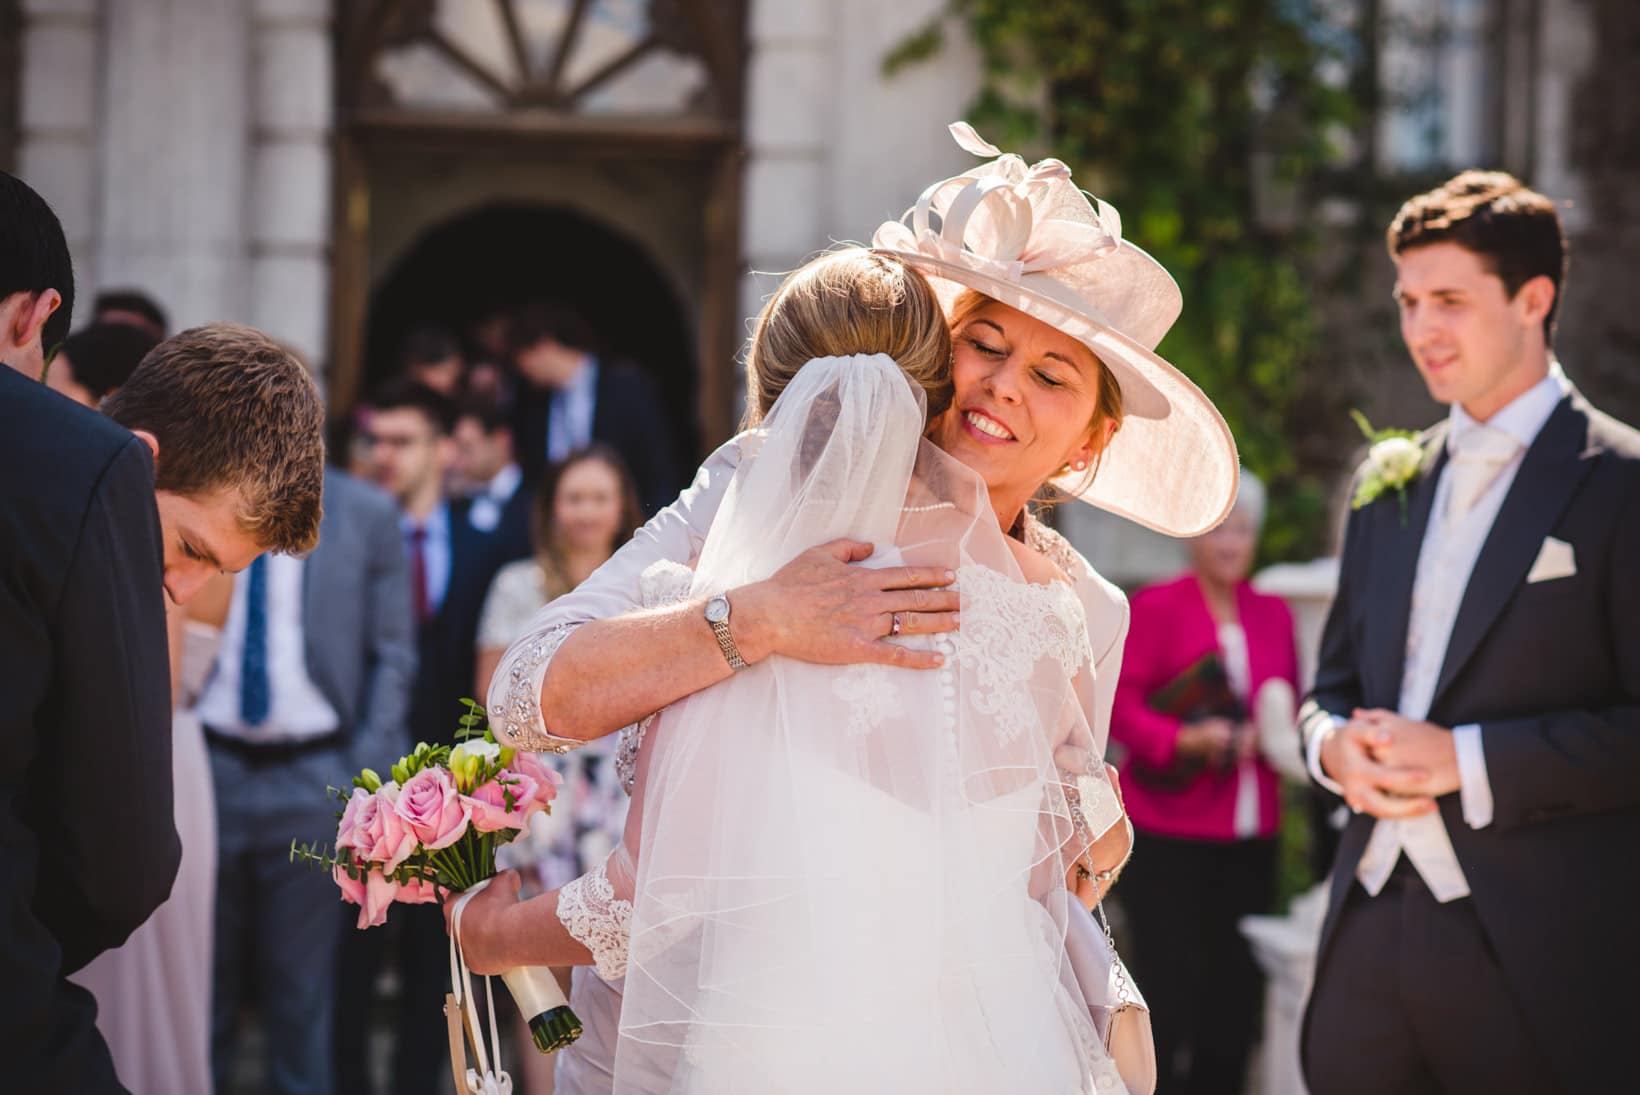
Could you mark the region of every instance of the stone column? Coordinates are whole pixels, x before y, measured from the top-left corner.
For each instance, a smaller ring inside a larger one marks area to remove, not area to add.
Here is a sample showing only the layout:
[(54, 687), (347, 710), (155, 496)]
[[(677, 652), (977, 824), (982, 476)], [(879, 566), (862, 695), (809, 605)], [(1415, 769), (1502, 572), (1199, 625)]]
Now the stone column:
[(151, 292), (168, 308), (175, 328), (216, 320), (247, 320), (246, 199), (249, 137), (248, 12), (238, 0), (144, 0), (140, 3), (110, 2), (102, 5), (104, 34), (98, 206), (100, 243), (95, 279), (105, 287), (130, 285)]
[(88, 314), (94, 279), (99, 173), (97, 165), (96, 120), (99, 83), (96, 0), (30, 0), (24, 5), (21, 50), (19, 176), (50, 202), (63, 225), (75, 264), (77, 295), (86, 302), (76, 309), (76, 316)]
[(333, 124), (330, 0), (257, 0), (251, 9), (251, 129), (248, 217), (249, 316), (252, 323), (298, 348), (317, 371), (326, 341), (328, 316), (331, 159), (329, 140)]
[[(746, 107), (746, 161), (742, 218), (742, 247), (748, 273), (742, 278), (741, 309), (746, 317), (754, 316), (779, 283), (779, 274), (795, 267), (810, 253), (825, 246), (830, 231), (832, 203), (826, 193), (830, 95), (828, 69), (832, 48), (829, 6), (826, 0), (752, 0), (749, 11)], [(704, 367), (734, 368), (731, 363), (703, 363)]]

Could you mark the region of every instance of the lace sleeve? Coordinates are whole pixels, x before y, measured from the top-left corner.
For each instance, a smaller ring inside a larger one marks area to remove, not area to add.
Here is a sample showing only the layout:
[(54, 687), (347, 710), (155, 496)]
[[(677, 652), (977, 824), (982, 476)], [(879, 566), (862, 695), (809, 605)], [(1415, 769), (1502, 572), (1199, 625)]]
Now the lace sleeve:
[(587, 622), (618, 617), (643, 607), (640, 576), (660, 559), (687, 564), (698, 552), (740, 459), (741, 437), (723, 444), (702, 466), (693, 485), (634, 534), (633, 538), (577, 588), (545, 605), (506, 652), (491, 683), (487, 699), (494, 730), (510, 747), (563, 753), (584, 744), (584, 739), (554, 733), (544, 725), (540, 709), (541, 687), (552, 657), (575, 628)]
[(600, 865), (560, 888), (556, 914), (572, 936), (592, 953), (597, 974), (607, 982), (625, 977), (633, 911), (633, 902), (617, 896), (604, 864)]

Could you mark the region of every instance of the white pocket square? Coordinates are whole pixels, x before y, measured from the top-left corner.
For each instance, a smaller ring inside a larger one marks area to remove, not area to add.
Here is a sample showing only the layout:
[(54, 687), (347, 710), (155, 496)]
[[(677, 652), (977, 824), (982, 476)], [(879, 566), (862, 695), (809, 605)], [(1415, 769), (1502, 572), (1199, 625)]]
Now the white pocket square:
[(1551, 536), (1545, 538), (1539, 553), (1526, 579), (1529, 584), (1559, 579), (1574, 576), (1577, 572), (1574, 551), (1571, 544)]

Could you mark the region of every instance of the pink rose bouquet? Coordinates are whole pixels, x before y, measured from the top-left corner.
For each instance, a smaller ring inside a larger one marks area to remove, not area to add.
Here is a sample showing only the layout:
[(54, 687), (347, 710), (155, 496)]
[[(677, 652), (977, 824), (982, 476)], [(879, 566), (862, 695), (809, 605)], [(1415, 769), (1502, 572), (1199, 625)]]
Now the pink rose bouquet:
[[(361, 770), (349, 792), (330, 789), (342, 804), (333, 854), (328, 848), (292, 842), (291, 859), (330, 870), (343, 900), (359, 906), (358, 928), (365, 929), (384, 923), (392, 904), (434, 903), (451, 893), (468, 890), (496, 875), (496, 850), (519, 836), (537, 812), (549, 812), (560, 781), (560, 775), (530, 756), (499, 745), (487, 728), (480, 733), (483, 711), (470, 701), (455, 747), (422, 743), (391, 766), (386, 782), (372, 769)], [(521, 968), (502, 976), (529, 1019), (533, 1040), (542, 1053), (560, 1048), (578, 1037), (582, 1028), (547, 969)]]

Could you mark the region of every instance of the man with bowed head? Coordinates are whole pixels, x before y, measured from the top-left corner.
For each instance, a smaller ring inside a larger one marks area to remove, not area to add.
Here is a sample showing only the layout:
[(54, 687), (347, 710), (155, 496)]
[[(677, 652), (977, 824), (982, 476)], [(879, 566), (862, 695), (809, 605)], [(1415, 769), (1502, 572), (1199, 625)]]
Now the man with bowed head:
[(1305, 1072), (1312, 1093), (1618, 1091), (1634, 1087), (1625, 1047), (1640, 951), (1633, 925), (1640, 887), (1631, 865), (1640, 838), (1640, 433), (1594, 409), (1571, 384), (1551, 349), (1567, 258), (1555, 204), (1501, 172), (1467, 172), (1403, 205), (1388, 232), (1404, 341), (1432, 397), (1451, 412), (1421, 437), (1422, 462), (1409, 469), (1381, 450), (1361, 473), (1345, 540), (1338, 593), (1324, 632), (1314, 692), (1301, 715), (1311, 773), (1355, 810), (1339, 845), (1304, 1037)]
[(91, 994), (65, 980), (98, 953), (121, 944), (168, 895), (180, 856), (172, 809), (169, 682), (163, 589), (180, 604), (218, 570), (240, 570), (264, 550), (305, 551), (315, 543), (319, 521), (323, 409), (311, 377), (278, 345), (250, 329), (221, 324), (186, 332), (170, 343), (177, 366), (144, 365), (100, 415), (39, 384), (47, 348), (61, 341), (69, 326), (74, 293), (71, 263), (60, 225), (47, 204), (20, 180), (0, 172), (0, 361), (0, 448), (0, 624), (0, 756), (0, 979), (8, 988), (0, 1016), (0, 1054), (7, 1063), (7, 1087), (22, 1091), (124, 1092), (96, 1023)]

